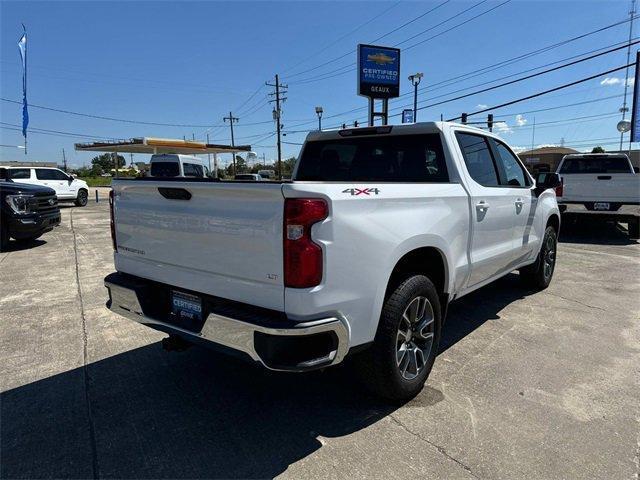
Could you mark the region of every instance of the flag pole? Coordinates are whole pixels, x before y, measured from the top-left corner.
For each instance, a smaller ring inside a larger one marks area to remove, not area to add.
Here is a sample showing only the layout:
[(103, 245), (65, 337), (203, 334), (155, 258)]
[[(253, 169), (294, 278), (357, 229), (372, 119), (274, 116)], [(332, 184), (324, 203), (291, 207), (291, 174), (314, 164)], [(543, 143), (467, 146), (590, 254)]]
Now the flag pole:
[(24, 24), (22, 24), (23, 30), (23, 34), (18, 43), (22, 61), (23, 71), (23, 114), (22, 131), (24, 139), (24, 147), (25, 155), (27, 155), (27, 130), (29, 119), (28, 120), (27, 97), (27, 43), (26, 28)]

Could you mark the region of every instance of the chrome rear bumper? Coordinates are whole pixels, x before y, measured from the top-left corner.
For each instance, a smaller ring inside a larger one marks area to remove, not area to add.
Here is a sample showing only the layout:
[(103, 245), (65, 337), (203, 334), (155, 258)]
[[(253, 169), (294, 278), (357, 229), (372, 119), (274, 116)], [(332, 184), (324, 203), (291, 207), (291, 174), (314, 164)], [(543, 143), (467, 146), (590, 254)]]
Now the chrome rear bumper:
[[(348, 350), (348, 330), (340, 319), (334, 317), (299, 323), (290, 323), (285, 327), (264, 326), (257, 323), (251, 323), (215, 313), (208, 314), (200, 331), (196, 332), (181, 328), (168, 322), (145, 315), (136, 290), (113, 280), (117, 273), (105, 278), (105, 286), (109, 291), (110, 298), (106, 305), (110, 310), (129, 319), (163, 331), (177, 335), (187, 340), (205, 340), (246, 354), (252, 359), (272, 370), (289, 371), (302, 371), (311, 370), (341, 363)], [(261, 336), (263, 346), (269, 339), (291, 341), (318, 338), (318, 334), (330, 335), (333, 339), (327, 351), (317, 358), (311, 358), (290, 364), (274, 361), (266, 352), (274, 349), (268, 347), (262, 348), (256, 346), (256, 336)]]

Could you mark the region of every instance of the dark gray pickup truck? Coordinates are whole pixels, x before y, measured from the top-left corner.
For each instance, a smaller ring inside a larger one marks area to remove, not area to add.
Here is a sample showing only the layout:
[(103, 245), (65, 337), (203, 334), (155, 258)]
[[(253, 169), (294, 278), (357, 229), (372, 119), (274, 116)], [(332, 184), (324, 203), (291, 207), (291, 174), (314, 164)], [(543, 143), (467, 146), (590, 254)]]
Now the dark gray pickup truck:
[(8, 247), (10, 238), (20, 241), (33, 240), (52, 229), (60, 223), (60, 212), (57, 198), (53, 189), (45, 187), (4, 181), (0, 180), (0, 250), (4, 250)]

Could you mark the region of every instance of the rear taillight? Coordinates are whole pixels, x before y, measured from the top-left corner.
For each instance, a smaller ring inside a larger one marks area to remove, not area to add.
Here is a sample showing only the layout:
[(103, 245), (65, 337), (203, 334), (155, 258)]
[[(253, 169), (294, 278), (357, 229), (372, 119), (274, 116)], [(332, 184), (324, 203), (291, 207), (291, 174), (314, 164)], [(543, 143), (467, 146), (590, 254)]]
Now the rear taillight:
[(117, 251), (116, 234), (115, 230), (114, 213), (114, 194), (113, 190), (109, 190), (109, 200), (110, 222), (110, 229), (112, 244), (114, 251)]
[(564, 181), (565, 180), (561, 179), (561, 184), (555, 188), (556, 197), (562, 197), (563, 195), (563, 185)]
[(328, 215), (328, 205), (323, 199), (311, 199), (293, 198), (285, 199), (284, 216), (284, 283), (286, 287), (299, 288), (309, 288), (321, 283), (323, 272), (323, 257), (322, 248), (311, 240), (311, 226), (325, 219)]

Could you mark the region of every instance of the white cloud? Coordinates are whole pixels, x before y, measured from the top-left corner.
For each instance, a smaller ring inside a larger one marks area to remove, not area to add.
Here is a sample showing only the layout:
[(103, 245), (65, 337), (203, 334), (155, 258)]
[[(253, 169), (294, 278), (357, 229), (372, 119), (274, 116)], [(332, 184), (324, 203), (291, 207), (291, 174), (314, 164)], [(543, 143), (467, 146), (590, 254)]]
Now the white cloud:
[[(623, 78), (617, 77), (605, 77), (600, 83), (600, 85), (605, 86), (613, 86), (617, 85), (624, 86), (625, 82)], [(627, 80), (627, 86), (631, 87), (634, 86), (635, 81), (633, 77), (632, 77)]]
[(512, 150), (517, 154), (530, 149), (530, 147), (515, 146), (511, 146)]
[(501, 122), (495, 122), (494, 125), (494, 130), (498, 132), (498, 133), (507, 134), (513, 133), (513, 129), (505, 122), (503, 121), (499, 121)]
[(485, 109), (488, 108), (488, 105), (484, 104), (479, 104), (478, 103), (477, 108), (481, 109)]
[(606, 77), (599, 83), (604, 86), (608, 86), (617, 85), (622, 83), (622, 79), (621, 79), (617, 77)]
[(524, 126), (527, 122), (528, 121), (523, 115), (519, 114), (515, 117), (516, 124), (521, 127), (522, 126)]

